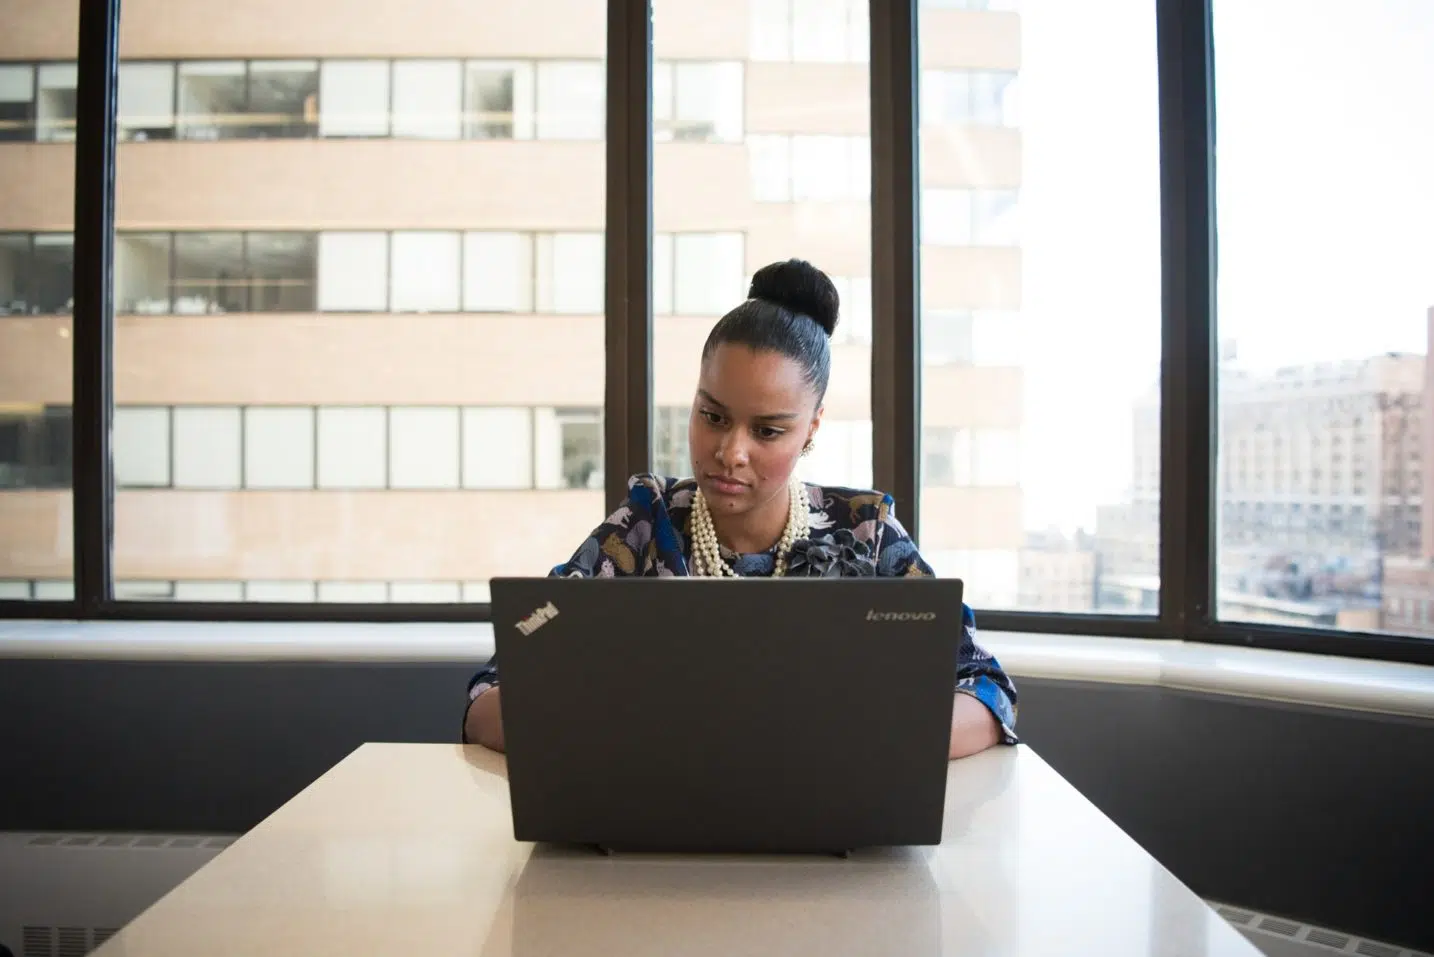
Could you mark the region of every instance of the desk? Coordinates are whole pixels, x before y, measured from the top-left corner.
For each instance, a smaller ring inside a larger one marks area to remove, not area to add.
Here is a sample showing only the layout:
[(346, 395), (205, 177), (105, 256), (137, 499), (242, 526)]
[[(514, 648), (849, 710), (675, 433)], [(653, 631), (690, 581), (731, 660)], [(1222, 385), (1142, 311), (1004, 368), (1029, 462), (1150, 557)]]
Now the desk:
[(1237, 955), (1257, 957), (1259, 952), (1026, 747), (996, 749), (950, 765), (945, 835), (940, 847), (863, 852), (848, 858), (618, 856), (611, 858), (516, 843), (512, 838), (503, 758), (476, 746), (369, 744), (357, 750), (95, 951), (99, 957), (351, 956), (641, 957), (746, 955), (1087, 955)]

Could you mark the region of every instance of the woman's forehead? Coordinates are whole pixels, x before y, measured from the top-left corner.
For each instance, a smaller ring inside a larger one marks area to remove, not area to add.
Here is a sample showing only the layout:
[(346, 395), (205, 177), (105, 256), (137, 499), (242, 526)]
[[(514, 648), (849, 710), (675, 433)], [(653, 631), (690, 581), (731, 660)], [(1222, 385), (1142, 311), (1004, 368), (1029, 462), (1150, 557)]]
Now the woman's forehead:
[(716, 349), (702, 365), (699, 387), (709, 399), (733, 411), (745, 411), (760, 415), (795, 411), (810, 403), (812, 388), (805, 380), (800, 363), (778, 352), (766, 350), (758, 351), (742, 345), (724, 344)]

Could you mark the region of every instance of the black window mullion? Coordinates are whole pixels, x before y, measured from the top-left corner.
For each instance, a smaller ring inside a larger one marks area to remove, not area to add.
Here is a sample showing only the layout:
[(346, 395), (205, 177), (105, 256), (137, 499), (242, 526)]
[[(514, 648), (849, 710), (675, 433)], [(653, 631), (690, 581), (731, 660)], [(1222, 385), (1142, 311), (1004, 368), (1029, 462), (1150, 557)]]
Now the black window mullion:
[(1215, 528), (1211, 479), (1215, 462), (1215, 238), (1213, 46), (1211, 32), (1211, 0), (1157, 0), (1157, 18), (1160, 125), (1162, 300), (1161, 448), (1159, 556), (1161, 624), (1180, 638), (1207, 626), (1213, 618)]
[(113, 512), (110, 442), (112, 407), (114, 209), (120, 0), (80, 0), (78, 54), (73, 262), (73, 492), (75, 609), (79, 618), (96, 618), (113, 599), (111, 556)]
[(873, 476), (875, 485), (895, 497), (902, 520), (914, 540), (920, 541), (920, 428), (921, 375), (918, 308), (920, 283), (919, 238), (918, 63), (917, 0), (870, 3), (871, 230), (873, 302), (871, 387), (873, 434)]
[(605, 307), (605, 406), (603, 411), (604, 479), (607, 505), (612, 506), (626, 497), (628, 476), (650, 468), (652, 429), (652, 258), (653, 246), (652, 223), (652, 9), (650, 0), (609, 0), (607, 25)]

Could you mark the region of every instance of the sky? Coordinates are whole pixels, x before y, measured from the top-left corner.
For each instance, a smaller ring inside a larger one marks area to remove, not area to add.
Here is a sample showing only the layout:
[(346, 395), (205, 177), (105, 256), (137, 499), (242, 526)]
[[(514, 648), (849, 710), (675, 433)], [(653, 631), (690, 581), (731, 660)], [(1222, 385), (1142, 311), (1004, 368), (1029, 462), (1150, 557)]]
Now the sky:
[[(1237, 365), (1252, 370), (1426, 349), (1427, 311), (1434, 303), (1434, 0), (1216, 0), (1218, 318), (1220, 339), (1235, 343)], [(1020, 114), (1024, 143), (1022, 226), (1026, 399), (1022, 470), (1028, 528), (1093, 528), (1096, 505), (1122, 501), (1130, 483), (1132, 403), (1157, 380), (1160, 349), (1158, 105), (1154, 0), (1022, 0), (1023, 45)]]

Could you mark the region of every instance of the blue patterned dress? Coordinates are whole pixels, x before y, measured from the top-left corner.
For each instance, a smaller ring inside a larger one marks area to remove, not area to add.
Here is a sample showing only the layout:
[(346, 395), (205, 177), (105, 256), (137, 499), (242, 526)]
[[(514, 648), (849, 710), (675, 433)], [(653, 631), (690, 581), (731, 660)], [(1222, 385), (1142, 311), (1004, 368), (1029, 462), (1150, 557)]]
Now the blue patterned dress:
[[(676, 479), (644, 474), (630, 478), (628, 498), (580, 546), (568, 561), (550, 572), (555, 577), (688, 576), (692, 544), (687, 531), (697, 484), (692, 478)], [(812, 540), (834, 535), (855, 541), (876, 575), (888, 577), (934, 576), (894, 513), (893, 497), (877, 491), (807, 485), (810, 498), (809, 526)], [(976, 643), (975, 616), (968, 605), (963, 609), (963, 635), (959, 650), (957, 691), (973, 696), (989, 709), (1001, 726), (1003, 743), (1016, 744), (1017, 692), (995, 658)], [(771, 576), (775, 566), (775, 548), (763, 553), (735, 554), (723, 549), (724, 556), (741, 577)], [(495, 661), (477, 673), (469, 682), (469, 703), (500, 683)]]

